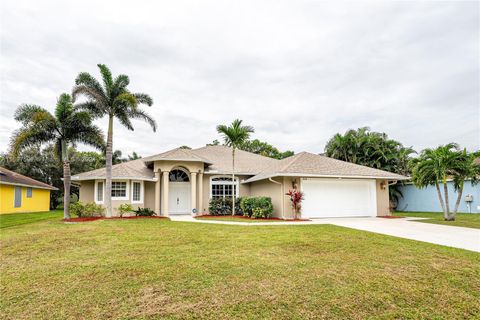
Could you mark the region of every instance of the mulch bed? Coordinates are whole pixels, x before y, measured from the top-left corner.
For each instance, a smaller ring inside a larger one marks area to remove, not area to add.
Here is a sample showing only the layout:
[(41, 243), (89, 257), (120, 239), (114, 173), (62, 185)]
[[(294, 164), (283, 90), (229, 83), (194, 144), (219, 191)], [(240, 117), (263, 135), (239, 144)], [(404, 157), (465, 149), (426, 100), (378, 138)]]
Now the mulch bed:
[(405, 217), (399, 216), (378, 216), (379, 218), (392, 219), (398, 219), (403, 218)]
[(262, 221), (273, 221), (271, 222), (280, 221), (286, 221), (290, 222), (303, 221), (310, 221), (307, 219), (294, 219), (296, 220), (290, 219), (283, 219), (275, 217), (269, 218), (257, 218), (257, 219), (246, 216), (234, 215), (236, 216), (226, 215), (200, 215), (202, 216), (197, 216), (194, 218), (213, 218), (211, 219), (220, 218), (243, 219), (247, 220)]
[(63, 219), (64, 222), (72, 223), (81, 222), (87, 222), (99, 220), (121, 220), (142, 219), (168, 219), (167, 217), (161, 216), (130, 216), (128, 217), (113, 217), (109, 218), (103, 217), (83, 217), (79, 218)]

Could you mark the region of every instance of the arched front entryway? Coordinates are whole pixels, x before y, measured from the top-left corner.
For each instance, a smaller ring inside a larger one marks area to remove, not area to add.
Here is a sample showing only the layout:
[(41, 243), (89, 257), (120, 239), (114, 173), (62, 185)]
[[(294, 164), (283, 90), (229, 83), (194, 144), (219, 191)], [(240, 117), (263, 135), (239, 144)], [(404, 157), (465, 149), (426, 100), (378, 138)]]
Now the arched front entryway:
[(191, 184), (188, 172), (182, 168), (176, 168), (171, 170), (169, 174), (169, 200), (168, 202), (169, 210), (168, 210), (170, 214), (189, 214), (191, 210)]

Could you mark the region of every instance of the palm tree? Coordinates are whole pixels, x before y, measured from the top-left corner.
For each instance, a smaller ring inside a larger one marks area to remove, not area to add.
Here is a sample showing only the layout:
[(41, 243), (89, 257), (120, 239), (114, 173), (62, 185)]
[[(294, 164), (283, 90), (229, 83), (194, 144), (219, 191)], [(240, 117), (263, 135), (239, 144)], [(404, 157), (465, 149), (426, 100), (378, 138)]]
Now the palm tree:
[(11, 152), (15, 158), (21, 150), (33, 145), (48, 143), (54, 142), (56, 149), (57, 157), (63, 162), (64, 194), (64, 219), (70, 219), (69, 207), (70, 201), (70, 189), (71, 183), (69, 154), (68, 147), (77, 143), (83, 143), (100, 149), (104, 149), (104, 137), (100, 129), (96, 126), (92, 124), (92, 117), (88, 112), (75, 110), (70, 95), (64, 93), (58, 98), (54, 116), (45, 109), (36, 105), (21, 105), (16, 111), (14, 116), (16, 120), (22, 123), (22, 127), (14, 132), (11, 142)]
[(142, 93), (132, 93), (126, 88), (129, 84), (129, 77), (122, 74), (113, 79), (112, 74), (108, 67), (102, 64), (98, 64), (102, 78), (103, 86), (92, 76), (89, 73), (83, 72), (78, 75), (75, 81), (76, 84), (72, 92), (74, 99), (80, 96), (86, 97), (87, 101), (76, 105), (80, 109), (86, 110), (96, 117), (108, 116), (108, 128), (106, 148), (106, 189), (105, 204), (107, 218), (112, 216), (111, 194), (112, 178), (112, 159), (113, 137), (113, 120), (115, 118), (124, 126), (129, 130), (134, 130), (131, 120), (136, 119), (142, 120), (146, 122), (156, 131), (156, 121), (144, 111), (139, 108), (139, 104), (153, 105), (153, 100), (149, 95)]
[(480, 172), (480, 164), (475, 161), (477, 157), (475, 153), (468, 153), (465, 148), (459, 155), (458, 160), (454, 169), (453, 180), (454, 188), (457, 193), (457, 197), (453, 212), (454, 217), (458, 210), (460, 202), (462, 197), (464, 185), (465, 180), (470, 180), (472, 184), (476, 184), (479, 182)]
[[(461, 152), (458, 151), (458, 145), (455, 143), (449, 143), (449, 144), (435, 148), (437, 149), (424, 149), (418, 158), (412, 160), (412, 181), (417, 187), (422, 188), (431, 185), (435, 185), (437, 193), (444, 215), (444, 219), (447, 221), (451, 221), (455, 220), (455, 215), (450, 213), (449, 197), (447, 179), (454, 176), (462, 162), (461, 157)], [(444, 191), (443, 198), (440, 187), (440, 183), (443, 183)]]
[(248, 140), (250, 136), (254, 131), (253, 127), (249, 126), (242, 126), (242, 120), (235, 119), (230, 126), (224, 125), (217, 125), (217, 132), (223, 136), (224, 141), (225, 145), (232, 148), (232, 182), (233, 186), (232, 199), (232, 215), (235, 215), (235, 194), (236, 196), (235, 187), (235, 150), (238, 148)]

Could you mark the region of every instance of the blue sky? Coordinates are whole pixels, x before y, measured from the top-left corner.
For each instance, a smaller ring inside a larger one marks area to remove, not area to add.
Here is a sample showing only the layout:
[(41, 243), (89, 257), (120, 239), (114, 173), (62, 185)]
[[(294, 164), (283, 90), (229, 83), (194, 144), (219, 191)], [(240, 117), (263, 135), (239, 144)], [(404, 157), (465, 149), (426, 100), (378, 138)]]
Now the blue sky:
[[(98, 76), (97, 63), (106, 63), (115, 74), (126, 73), (131, 77), (131, 90), (149, 93), (156, 103), (148, 110), (158, 122), (160, 128), (155, 134), (145, 123), (135, 122), (135, 132), (130, 132), (115, 123), (114, 148), (127, 153), (135, 151), (144, 156), (184, 145), (199, 147), (217, 138), (216, 125), (240, 118), (257, 129), (253, 137), (269, 142), (279, 148), (322, 153), (326, 141), (335, 133), (364, 126), (380, 131), (418, 150), (453, 141), (472, 150), (480, 147), (480, 70), (479, 66), (480, 2), (356, 2), (346, 3), (302, 1), (103, 1), (41, 1), (3, 0), (0, 5), (0, 151), (7, 151), (10, 134), (18, 125), (13, 119), (14, 108), (23, 103), (37, 104), (53, 110), (57, 97), (63, 92), (70, 92), (77, 73), (87, 71)], [(106, 118), (97, 122), (105, 129)]]

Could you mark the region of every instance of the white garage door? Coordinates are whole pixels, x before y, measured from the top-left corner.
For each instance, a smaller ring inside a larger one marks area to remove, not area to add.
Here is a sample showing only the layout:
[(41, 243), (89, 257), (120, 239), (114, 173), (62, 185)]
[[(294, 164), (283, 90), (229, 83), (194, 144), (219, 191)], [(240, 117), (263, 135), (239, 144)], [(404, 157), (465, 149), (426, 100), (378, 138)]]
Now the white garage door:
[(376, 193), (375, 180), (345, 179), (302, 179), (301, 186), (304, 195), (304, 199), (302, 205), (302, 217), (307, 218), (340, 217), (371, 216), (376, 216)]

